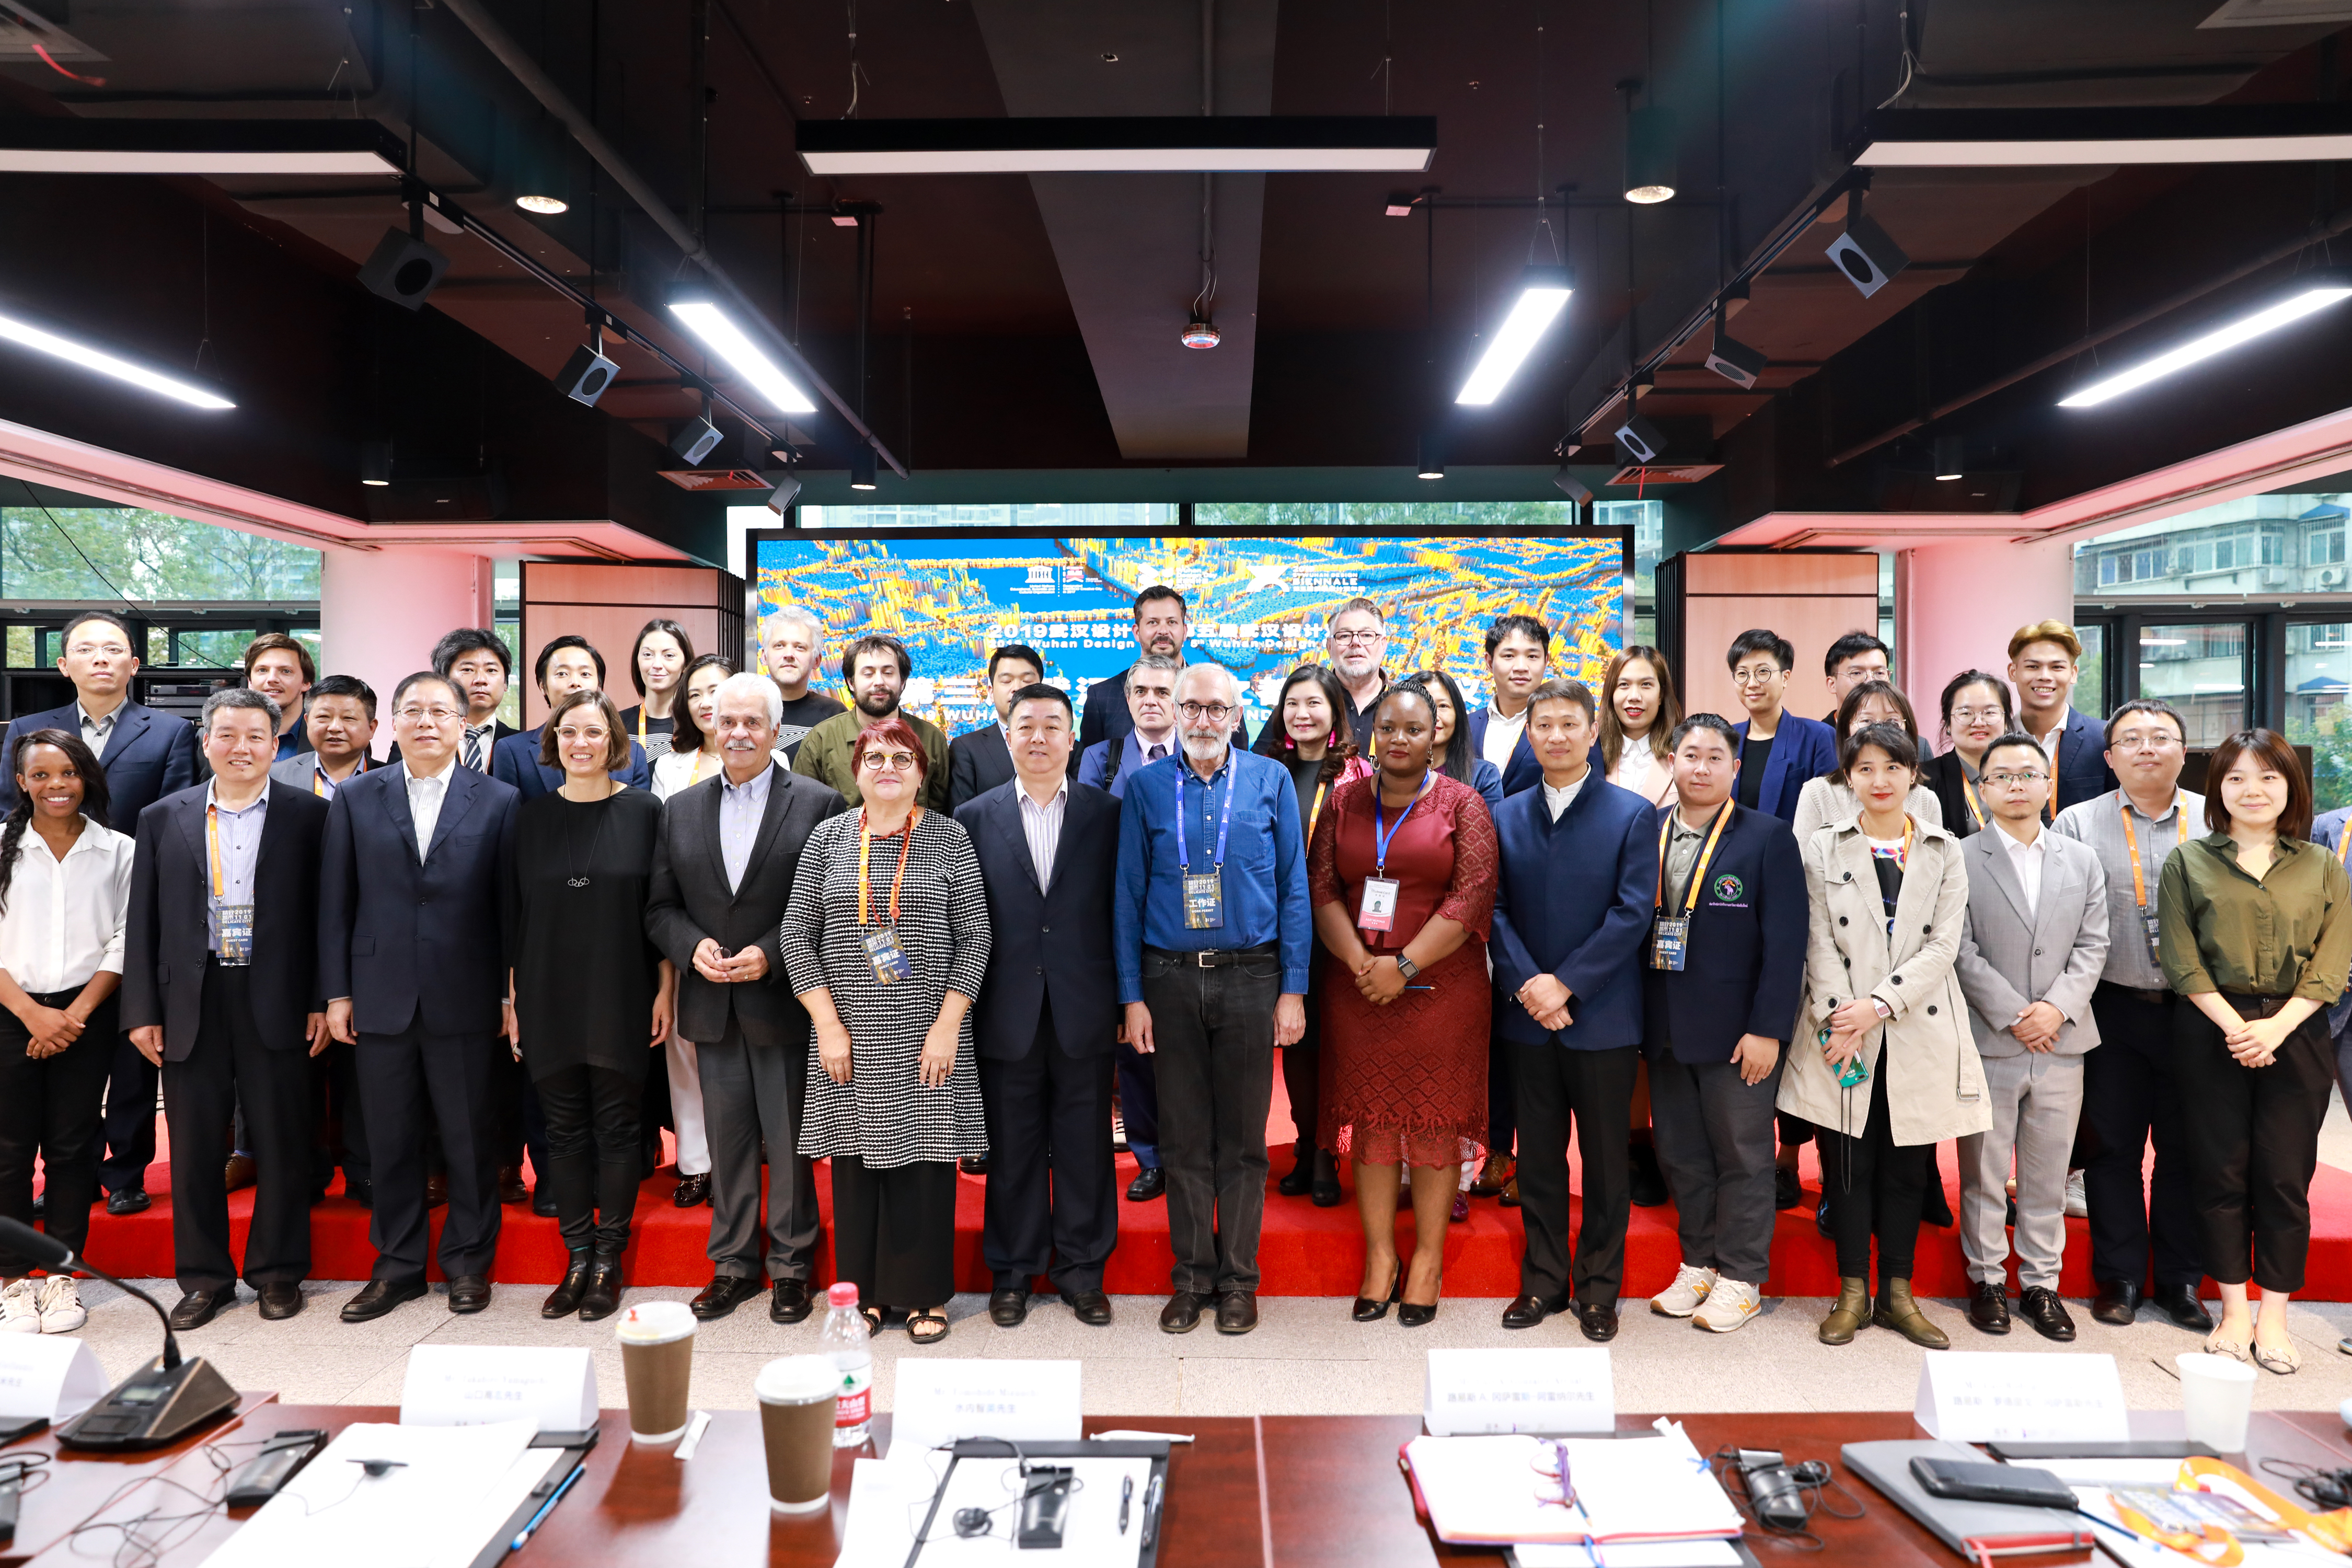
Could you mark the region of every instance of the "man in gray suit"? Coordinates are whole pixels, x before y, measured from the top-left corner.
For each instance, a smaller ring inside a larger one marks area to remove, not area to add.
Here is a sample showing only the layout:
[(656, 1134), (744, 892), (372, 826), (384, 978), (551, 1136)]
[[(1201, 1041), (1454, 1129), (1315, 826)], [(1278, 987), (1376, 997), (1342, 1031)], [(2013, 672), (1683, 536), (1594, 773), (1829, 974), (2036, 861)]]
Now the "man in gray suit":
[(2005, 1223), (2005, 1184), (2014, 1163), (2020, 1312), (2047, 1339), (2071, 1342), (2076, 1329), (2056, 1293), (2065, 1236), (2063, 1206), (2068, 1163), (2083, 1104), (2084, 1055), (2100, 1042), (2090, 1005), (2110, 946), (2105, 869), (2086, 845), (2043, 831), (2043, 813), (2053, 785), (2048, 757), (2029, 735), (1997, 738), (1982, 755), (1979, 776), (1992, 825), (1963, 843), (1969, 884), (1969, 913), (1954, 964), (1985, 1073), (1993, 1127), (1958, 1141), (1962, 1190), (1961, 1241), (1973, 1284), (1969, 1320), (1982, 1332), (2006, 1334), (2011, 1318), (2005, 1282), (2010, 1239)]
[[(841, 795), (823, 783), (779, 766), (773, 759), (783, 700), (773, 680), (743, 672), (729, 678), (715, 692), (714, 725), (719, 737), (724, 772), (668, 799), (656, 841), (646, 920), (648, 938), (678, 970), (677, 1032), (696, 1043), (709, 1149), (712, 1216), (707, 1249), (715, 1277), (689, 1305), (698, 1320), (721, 1319), (772, 1280), (770, 1316), (779, 1323), (799, 1322), (811, 1312), (813, 1265), (819, 1217), (812, 1163), (796, 1152), (811, 1037), (808, 1016), (786, 981), (778, 948), (781, 921), (804, 843), (815, 826), (847, 808)], [(766, 1256), (761, 1250), (761, 1146), (768, 1151)]]

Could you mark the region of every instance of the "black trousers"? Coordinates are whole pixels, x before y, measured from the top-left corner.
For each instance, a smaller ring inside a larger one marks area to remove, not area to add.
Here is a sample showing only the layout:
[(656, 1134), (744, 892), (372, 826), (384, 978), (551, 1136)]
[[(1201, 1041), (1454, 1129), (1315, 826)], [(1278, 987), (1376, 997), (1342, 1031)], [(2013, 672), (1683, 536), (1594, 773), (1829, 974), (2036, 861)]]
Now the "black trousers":
[(159, 1068), (131, 1045), (126, 1036), (115, 1037), (102, 1117), (106, 1153), (99, 1167), (99, 1182), (108, 1194), (144, 1189), (147, 1168), (154, 1160)]
[(982, 1056), (976, 1061), (991, 1154), (981, 1250), (997, 1289), (1027, 1289), (1035, 1275), (1045, 1273), (1065, 1295), (1101, 1289), (1105, 1264), (1116, 1243), (1118, 1213), (1109, 1127), (1112, 1063), (1107, 1052), (1076, 1058), (1066, 1054), (1055, 1036), (1048, 1006), (1026, 1056), (1010, 1060)]
[[(1526, 1238), (1520, 1290), (1549, 1303), (1561, 1302), (1570, 1294), (1586, 1305), (1613, 1305), (1620, 1295), (1630, 1203), (1628, 1144), (1631, 1098), (1640, 1053), (1637, 1046), (1594, 1051), (1571, 1050), (1549, 1038), (1538, 1046), (1510, 1041), (1519, 1142), (1517, 1172)], [(1582, 1226), (1576, 1238), (1573, 1275), (1569, 1265), (1570, 1184), (1567, 1158), (1572, 1120), (1580, 1158)]]
[[(1518, 1132), (1518, 1116), (1514, 1080), (1514, 1046), (1498, 1032), (1490, 1033), (1488, 1072), (1488, 1132), (1486, 1146), (1492, 1153), (1512, 1154)], [(1505, 1005), (1517, 1005), (1516, 999), (1497, 994), (1494, 1004), (1498, 1013)]]
[(553, 1071), (533, 1080), (545, 1121), (550, 1165), (540, 1179), (549, 1184), (557, 1208), (560, 1232), (567, 1248), (575, 1255), (591, 1251), (616, 1259), (626, 1248), (642, 1173), (640, 1083), (613, 1069), (583, 1064)]
[(1130, 1045), (1120, 1043), (1115, 1046), (1116, 1080), (1121, 1121), (1129, 1148), (1142, 1169), (1155, 1169), (1160, 1167), (1158, 1098), (1153, 1058), (1136, 1051)]
[(501, 1043), (491, 1068), (497, 1108), (495, 1163), (499, 1167), (520, 1166), (528, 1154), (535, 1183), (544, 1178), (552, 1162), (543, 1106), (540, 1103), (538, 1088), (528, 1070)]
[(354, 1045), (331, 1041), (325, 1052), (310, 1059), (313, 1139), (311, 1176), (314, 1192), (329, 1186), (339, 1165), (344, 1171), (347, 1185), (371, 1181), (363, 1113), (358, 1095)]
[[(79, 1254), (86, 1247), (91, 1206), (97, 1195), (102, 1102), (119, 1035), (116, 996), (111, 994), (93, 1012), (80, 1037), (62, 1053), (37, 1060), (25, 1055), (30, 1035), (14, 1015), (0, 1010), (0, 1215), (32, 1225), (32, 1184), (37, 1155), (45, 1172), (45, 1232)], [(0, 1276), (17, 1277), (27, 1271), (28, 1260), (0, 1248)], [(33, 995), (40, 1005), (63, 1009), (79, 994), (76, 991)]]
[[(2323, 1008), (2315, 1012), (2284, 1042), (2271, 1067), (2242, 1068), (2228, 1053), (2220, 1029), (2186, 998), (2174, 1008), (2174, 1069), (2184, 1104), (2197, 1107), (2185, 1120), (2190, 1189), (2204, 1272), (2220, 1284), (2245, 1284), (2249, 1279), (2260, 1289), (2289, 1292), (2303, 1289), (2310, 1232), (2309, 1186), (2315, 1170), (2317, 1139), (2333, 1084), (2333, 1057)], [(2223, 993), (2227, 1001), (2248, 1020), (2272, 1016), (2286, 999)]]
[[(2204, 1271), (2193, 1212), (2182, 1099), (2174, 1069), (2174, 1015), (2188, 1005), (2167, 990), (2164, 1003), (2151, 1002), (2132, 989), (2102, 982), (2092, 998), (2100, 1045), (2085, 1056), (2084, 1123), (2091, 1129), (2093, 1152), (2084, 1169), (2093, 1279), (2146, 1285), (2151, 1274), (2158, 1286), (2198, 1285)], [(2152, 1137), (2156, 1150), (2152, 1182), (2144, 1173), (2143, 1155)]]
[(307, 1041), (266, 1041), (255, 1022), (250, 1003), (250, 971), (205, 961), (197, 1037), (184, 1059), (166, 1059), (160, 1068), (169, 1129), (175, 1273), (183, 1290), (226, 1290), (240, 1275), (233, 1251), (225, 1174), (232, 1115), (243, 1104), (247, 1145), (257, 1166), (256, 1197), (241, 1273), (249, 1285), (301, 1281), (310, 1272), (310, 1102)]
[(395, 1035), (360, 1034), (356, 1049), (358, 1084), (365, 1112), (374, 1194), (370, 1237), (379, 1255), (373, 1278), (404, 1283), (424, 1279), (429, 1235), (425, 1193), (426, 1130), (437, 1130), (446, 1168), (447, 1205), (438, 1257), (445, 1276), (489, 1273), (502, 1216), (498, 1201), (494, 1062), (511, 1059), (505, 1043), (489, 1032), (446, 1035), (429, 1034), (413, 1022), (409, 1028)]
[(1265, 1140), (1272, 1089), (1274, 1012), (1282, 989), (1280, 961), (1270, 948), (1214, 968), (1200, 968), (1189, 953), (1170, 954), (1147, 947), (1142, 957), (1142, 985), (1153, 1024), (1160, 1142), (1173, 1255), (1172, 1289), (1206, 1296), (1259, 1289), (1258, 1251), (1269, 1165)]
[(1298, 1152), (1303, 1155), (1317, 1147), (1319, 1115), (1319, 1007), (1311, 989), (1305, 1000), (1306, 1026), (1301, 1039), (1294, 1045), (1281, 1047), (1281, 1073), (1297, 1136)]
[(958, 1166), (954, 1161), (921, 1162), (884, 1169), (871, 1169), (858, 1157), (836, 1155), (831, 1160), (836, 1278), (857, 1285), (860, 1307), (941, 1308), (954, 1293), (954, 1235)]
[(1888, 1279), (1912, 1278), (1926, 1185), (1932, 1169), (1936, 1144), (1895, 1145), (1892, 1140), (1887, 1082), (1888, 1052), (1882, 1050), (1869, 1087), (1868, 1114), (1859, 1133), (1852, 1136), (1823, 1123), (1816, 1129), (1823, 1187), (1829, 1205), (1829, 1217), (1841, 1277), (1868, 1279), (1873, 1236), (1878, 1245), (1878, 1279), (1881, 1290)]

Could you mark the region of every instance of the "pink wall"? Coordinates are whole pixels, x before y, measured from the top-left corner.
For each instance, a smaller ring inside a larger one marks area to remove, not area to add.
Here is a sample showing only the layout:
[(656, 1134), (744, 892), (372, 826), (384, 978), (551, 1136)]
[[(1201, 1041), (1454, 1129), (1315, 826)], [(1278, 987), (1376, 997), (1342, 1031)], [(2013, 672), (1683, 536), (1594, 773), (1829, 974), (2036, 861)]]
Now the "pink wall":
[(2072, 547), (2066, 541), (2014, 542), (2004, 539), (1928, 542), (1897, 552), (1895, 579), (1896, 674), (1918, 717), (1924, 738), (1934, 745), (1941, 723), (1937, 704), (1944, 683), (1962, 670), (1977, 667), (2000, 676), (2006, 669), (2008, 638), (2017, 627), (2049, 617), (2071, 622), (2073, 612)]
[(404, 549), (362, 552), (329, 548), (322, 552), (320, 598), (323, 673), (356, 674), (376, 690), (379, 712), (374, 751), (381, 757), (392, 745), (391, 705), (394, 687), (403, 677), (427, 667), (431, 647), (452, 627), (490, 625), (494, 563), (486, 557)]

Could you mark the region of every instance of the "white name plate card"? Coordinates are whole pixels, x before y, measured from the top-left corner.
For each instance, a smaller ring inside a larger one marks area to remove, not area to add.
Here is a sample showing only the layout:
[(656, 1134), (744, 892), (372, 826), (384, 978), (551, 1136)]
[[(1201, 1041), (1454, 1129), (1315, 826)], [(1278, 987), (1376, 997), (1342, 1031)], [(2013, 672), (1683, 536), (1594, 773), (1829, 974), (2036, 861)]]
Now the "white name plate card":
[(1923, 1357), (1915, 1415), (1921, 1426), (1937, 1438), (1970, 1443), (1999, 1441), (2116, 1441), (2129, 1438), (2127, 1414), (2114, 1358), (2109, 1354), (1988, 1352)]
[(917, 1453), (961, 1438), (993, 1437), (1020, 1441), (1075, 1441), (1082, 1436), (1080, 1415), (1080, 1363), (1076, 1360), (943, 1359), (908, 1358), (898, 1361), (892, 1408), (892, 1454)]
[(1440, 1436), (1521, 1433), (1568, 1434), (1614, 1430), (1613, 1383), (1609, 1351), (1600, 1348), (1512, 1350), (1437, 1349), (1427, 1352), (1424, 1419), (1430, 1435)]
[(443, 1346), (419, 1344), (411, 1351), (404, 1383), (399, 1422), (405, 1426), (470, 1426), (530, 1418), (541, 1432), (579, 1432), (598, 1425), (598, 1400), (593, 1361), (588, 1348), (520, 1348), (503, 1346)]
[(91, 1347), (79, 1339), (63, 1335), (0, 1334), (0, 1418), (17, 1420), (38, 1417), (57, 1424), (79, 1415), (95, 1404), (111, 1387)]

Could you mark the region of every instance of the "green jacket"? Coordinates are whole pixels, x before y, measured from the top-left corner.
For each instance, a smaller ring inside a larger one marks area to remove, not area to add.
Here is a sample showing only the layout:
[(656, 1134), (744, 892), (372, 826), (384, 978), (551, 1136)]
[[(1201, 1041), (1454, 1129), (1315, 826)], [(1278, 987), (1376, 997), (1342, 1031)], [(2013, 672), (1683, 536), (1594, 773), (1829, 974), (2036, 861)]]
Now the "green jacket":
[[(835, 789), (853, 807), (863, 801), (851, 757), (856, 737), (871, 721), (862, 710), (853, 708), (819, 723), (803, 739), (793, 764), (795, 773), (818, 780)], [(921, 738), (925, 757), (922, 804), (936, 811), (947, 811), (950, 790), (948, 737), (939, 727), (901, 709), (899, 715)]]

